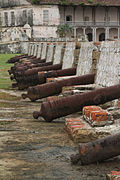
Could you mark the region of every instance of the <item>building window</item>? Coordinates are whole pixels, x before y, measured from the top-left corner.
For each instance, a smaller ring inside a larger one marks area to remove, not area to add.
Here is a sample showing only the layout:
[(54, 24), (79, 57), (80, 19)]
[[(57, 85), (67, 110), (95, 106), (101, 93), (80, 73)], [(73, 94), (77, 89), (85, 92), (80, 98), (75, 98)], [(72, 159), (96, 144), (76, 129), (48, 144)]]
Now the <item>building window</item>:
[(89, 17), (87, 15), (85, 18), (84, 16), (84, 21), (89, 21)]
[(66, 21), (72, 21), (72, 16), (70, 15), (68, 16), (66, 16)]
[(31, 8), (29, 11), (28, 9), (27, 16), (28, 22), (27, 23), (31, 26), (33, 26), (33, 10)]
[(4, 12), (4, 16), (5, 26), (8, 26), (8, 12)]
[(49, 23), (49, 11), (47, 10), (43, 10), (43, 23), (46, 23), (44, 24)]
[(2, 14), (0, 12), (0, 28), (1, 30), (2, 22)]
[(15, 24), (15, 17), (14, 12), (11, 12), (11, 26), (14, 26)]
[(23, 10), (23, 24), (24, 26), (27, 22), (27, 11), (25, 10)]

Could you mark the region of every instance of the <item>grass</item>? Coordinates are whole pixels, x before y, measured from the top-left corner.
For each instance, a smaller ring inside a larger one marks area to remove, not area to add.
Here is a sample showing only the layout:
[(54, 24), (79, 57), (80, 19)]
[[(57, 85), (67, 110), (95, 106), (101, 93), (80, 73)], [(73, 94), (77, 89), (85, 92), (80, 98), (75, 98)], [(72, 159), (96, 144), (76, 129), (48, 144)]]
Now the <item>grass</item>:
[(0, 89), (10, 89), (11, 87), (12, 81), (11, 81), (9, 76), (8, 71), (11, 67), (12, 66), (14, 65), (12, 64), (6, 63), (8, 59), (9, 59), (19, 54), (0, 54)]
[(0, 92), (0, 100), (4, 100), (13, 101), (20, 100), (22, 98), (20, 97), (19, 97), (12, 95), (2, 92)]

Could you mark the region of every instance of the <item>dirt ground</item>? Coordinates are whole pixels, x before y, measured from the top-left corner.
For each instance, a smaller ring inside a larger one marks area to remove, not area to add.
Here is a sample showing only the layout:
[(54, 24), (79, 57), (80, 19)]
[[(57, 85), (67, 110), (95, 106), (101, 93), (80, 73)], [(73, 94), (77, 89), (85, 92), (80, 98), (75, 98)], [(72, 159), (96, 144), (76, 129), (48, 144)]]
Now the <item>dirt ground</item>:
[[(55, 120), (51, 123), (46, 123), (43, 119), (33, 120), (32, 114), (34, 110), (39, 110), (41, 102), (39, 101), (34, 103), (27, 100), (23, 100), (19, 98), (21, 92), (13, 91), (15, 92), (8, 91), (4, 91), (4, 96), (7, 92), (7, 98), (1, 98), (0, 101), (0, 164), (0, 180), (106, 180), (106, 174), (113, 170), (120, 170), (120, 156), (102, 163), (93, 164), (85, 166), (76, 165), (72, 165), (70, 161), (70, 156), (76, 153), (78, 149), (78, 144), (75, 144), (70, 138), (65, 129), (64, 118)], [(12, 100), (10, 98), (11, 94), (17, 96), (17, 98)]]

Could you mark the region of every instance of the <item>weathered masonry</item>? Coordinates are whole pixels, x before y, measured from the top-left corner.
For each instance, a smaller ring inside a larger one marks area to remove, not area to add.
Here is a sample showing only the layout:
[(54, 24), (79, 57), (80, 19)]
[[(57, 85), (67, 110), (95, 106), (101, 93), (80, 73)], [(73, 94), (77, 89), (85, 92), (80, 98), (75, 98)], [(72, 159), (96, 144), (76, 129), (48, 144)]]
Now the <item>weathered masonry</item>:
[(58, 36), (56, 32), (58, 24), (65, 25), (66, 23), (73, 28), (73, 32), (72, 37), (76, 37), (80, 35), (87, 35), (89, 41), (102, 41), (110, 39), (120, 39), (120, 4), (119, 0), (100, 0), (102, 1), (96, 0), (89, 1), (87, 0), (78, 0), (80, 1), (74, 0), (73, 1), (67, 0), (64, 1), (60, 0), (55, 0), (57, 1), (51, 0), (52, 1), (40, 0), (39, 5), (34, 5), (26, 0), (18, 0), (20, 1), (14, 0), (13, 1), (7, 0), (3, 0), (5, 1), (0, 0), (0, 21), (2, 25), (2, 31), (5, 32), (9, 28), (18, 27), (22, 27), (24, 31), (29, 37), (38, 38), (43, 38), (52, 37), (56, 38)]

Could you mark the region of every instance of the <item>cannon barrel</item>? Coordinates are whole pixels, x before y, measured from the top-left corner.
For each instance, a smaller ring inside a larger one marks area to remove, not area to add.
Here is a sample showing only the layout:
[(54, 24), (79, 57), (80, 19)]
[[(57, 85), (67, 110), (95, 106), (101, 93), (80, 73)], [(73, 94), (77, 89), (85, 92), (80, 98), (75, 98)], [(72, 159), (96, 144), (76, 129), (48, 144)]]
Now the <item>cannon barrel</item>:
[(54, 119), (61, 117), (63, 117), (70, 114), (81, 111), (84, 106), (92, 105), (96, 105), (103, 104), (109, 101), (120, 98), (120, 84), (117, 85), (105, 88), (101, 88), (93, 91), (80, 94), (70, 96), (58, 99), (59, 100), (53, 101), (45, 102), (41, 104), (41, 108), (40, 112), (33, 112), (33, 117), (35, 118), (39, 118), (37, 117), (42, 116), (45, 120), (50, 122), (51, 121)]
[(28, 61), (34, 64), (41, 63), (45, 63), (46, 61), (46, 59), (35, 58), (33, 59), (29, 59), (26, 61), (30, 60)]
[[(16, 80), (18, 84), (17, 84), (19, 89), (26, 89), (30, 86), (35, 86), (39, 84), (42, 84), (46, 82), (46, 79), (48, 75), (47, 72), (44, 72), (44, 70), (41, 74), (41, 72), (37, 72), (39, 73), (31, 76), (23, 76), (21, 77), (13, 75), (11, 76), (10, 77), (11, 80), (16, 79)], [(52, 71), (48, 72), (49, 73), (49, 77), (54, 77), (52, 76), (56, 77), (60, 76), (75, 75), (76, 73), (76, 68), (70, 68), (68, 69), (60, 70)]]
[(36, 74), (41, 71), (46, 71), (53, 70), (57, 70), (62, 68), (62, 64), (54, 64), (56, 65), (51, 65), (43, 67), (33, 68), (28, 70), (24, 72), (24, 74), (22, 73), (20, 74), (21, 73), (17, 74), (22, 76), (23, 75), (27, 76), (31, 75)]
[(20, 58), (24, 58), (27, 57), (27, 54), (23, 54), (23, 55), (16, 56), (11, 58), (6, 62), (9, 63), (13, 63), (18, 62)]
[(31, 100), (31, 101), (35, 101), (35, 100), (43, 98), (54, 95), (61, 93), (62, 89), (62, 87), (67, 86), (78, 85), (93, 84), (94, 82), (94, 80), (95, 74), (89, 74), (85, 75), (76, 77), (63, 80), (62, 80), (55, 82), (48, 83), (40, 85), (35, 86), (33, 87), (29, 87), (27, 91), (27, 94), (22, 94), (23, 99), (28, 98), (32, 99)]
[(35, 64), (31, 64), (27, 66), (28, 65), (21, 66), (23, 65), (18, 66), (15, 70), (15, 68), (12, 70), (8, 70), (9, 74), (13, 74), (14, 75), (10, 77), (11, 80), (16, 79), (16, 82), (18, 79), (18, 81), (22, 80), (20, 81), (24, 81), (24, 78), (26, 81), (27, 77), (26, 76), (22, 76), (21, 78), (21, 76), (17, 76), (18, 72), (23, 73), (27, 70), (30, 69), (31, 69), (35, 67), (43, 67), (47, 66), (52, 65), (52, 62), (48, 62), (46, 63), (41, 63)]
[(51, 71), (45, 72), (46, 73), (42, 74), (38, 72), (38, 78), (41, 78), (42, 75), (42, 78), (44, 74), (45, 79), (46, 78), (55, 77), (66, 76), (75, 75), (76, 73), (76, 68), (67, 68), (69, 69), (64, 69)]
[(100, 161), (106, 160), (110, 158), (112, 158), (116, 156), (120, 155), (120, 133), (113, 135), (105, 137), (106, 138), (99, 139), (95, 141), (83, 144), (80, 144), (79, 147), (78, 154), (74, 155), (71, 156), (71, 160), (73, 164), (77, 164), (78, 162), (82, 165), (85, 165), (97, 162), (102, 162)]
[(8, 71), (10, 75), (13, 74), (18, 71), (23, 71), (24, 69), (24, 71), (30, 68), (31, 69), (33, 67), (40, 67), (50, 65), (53, 63), (51, 62), (46, 63), (45, 60), (41, 60), (37, 61), (36, 60), (32, 61), (28, 61), (27, 59), (27, 62), (21, 62), (20, 64), (20, 62), (16, 64), (14, 64), (13, 68), (12, 66), (10, 70), (8, 70)]

